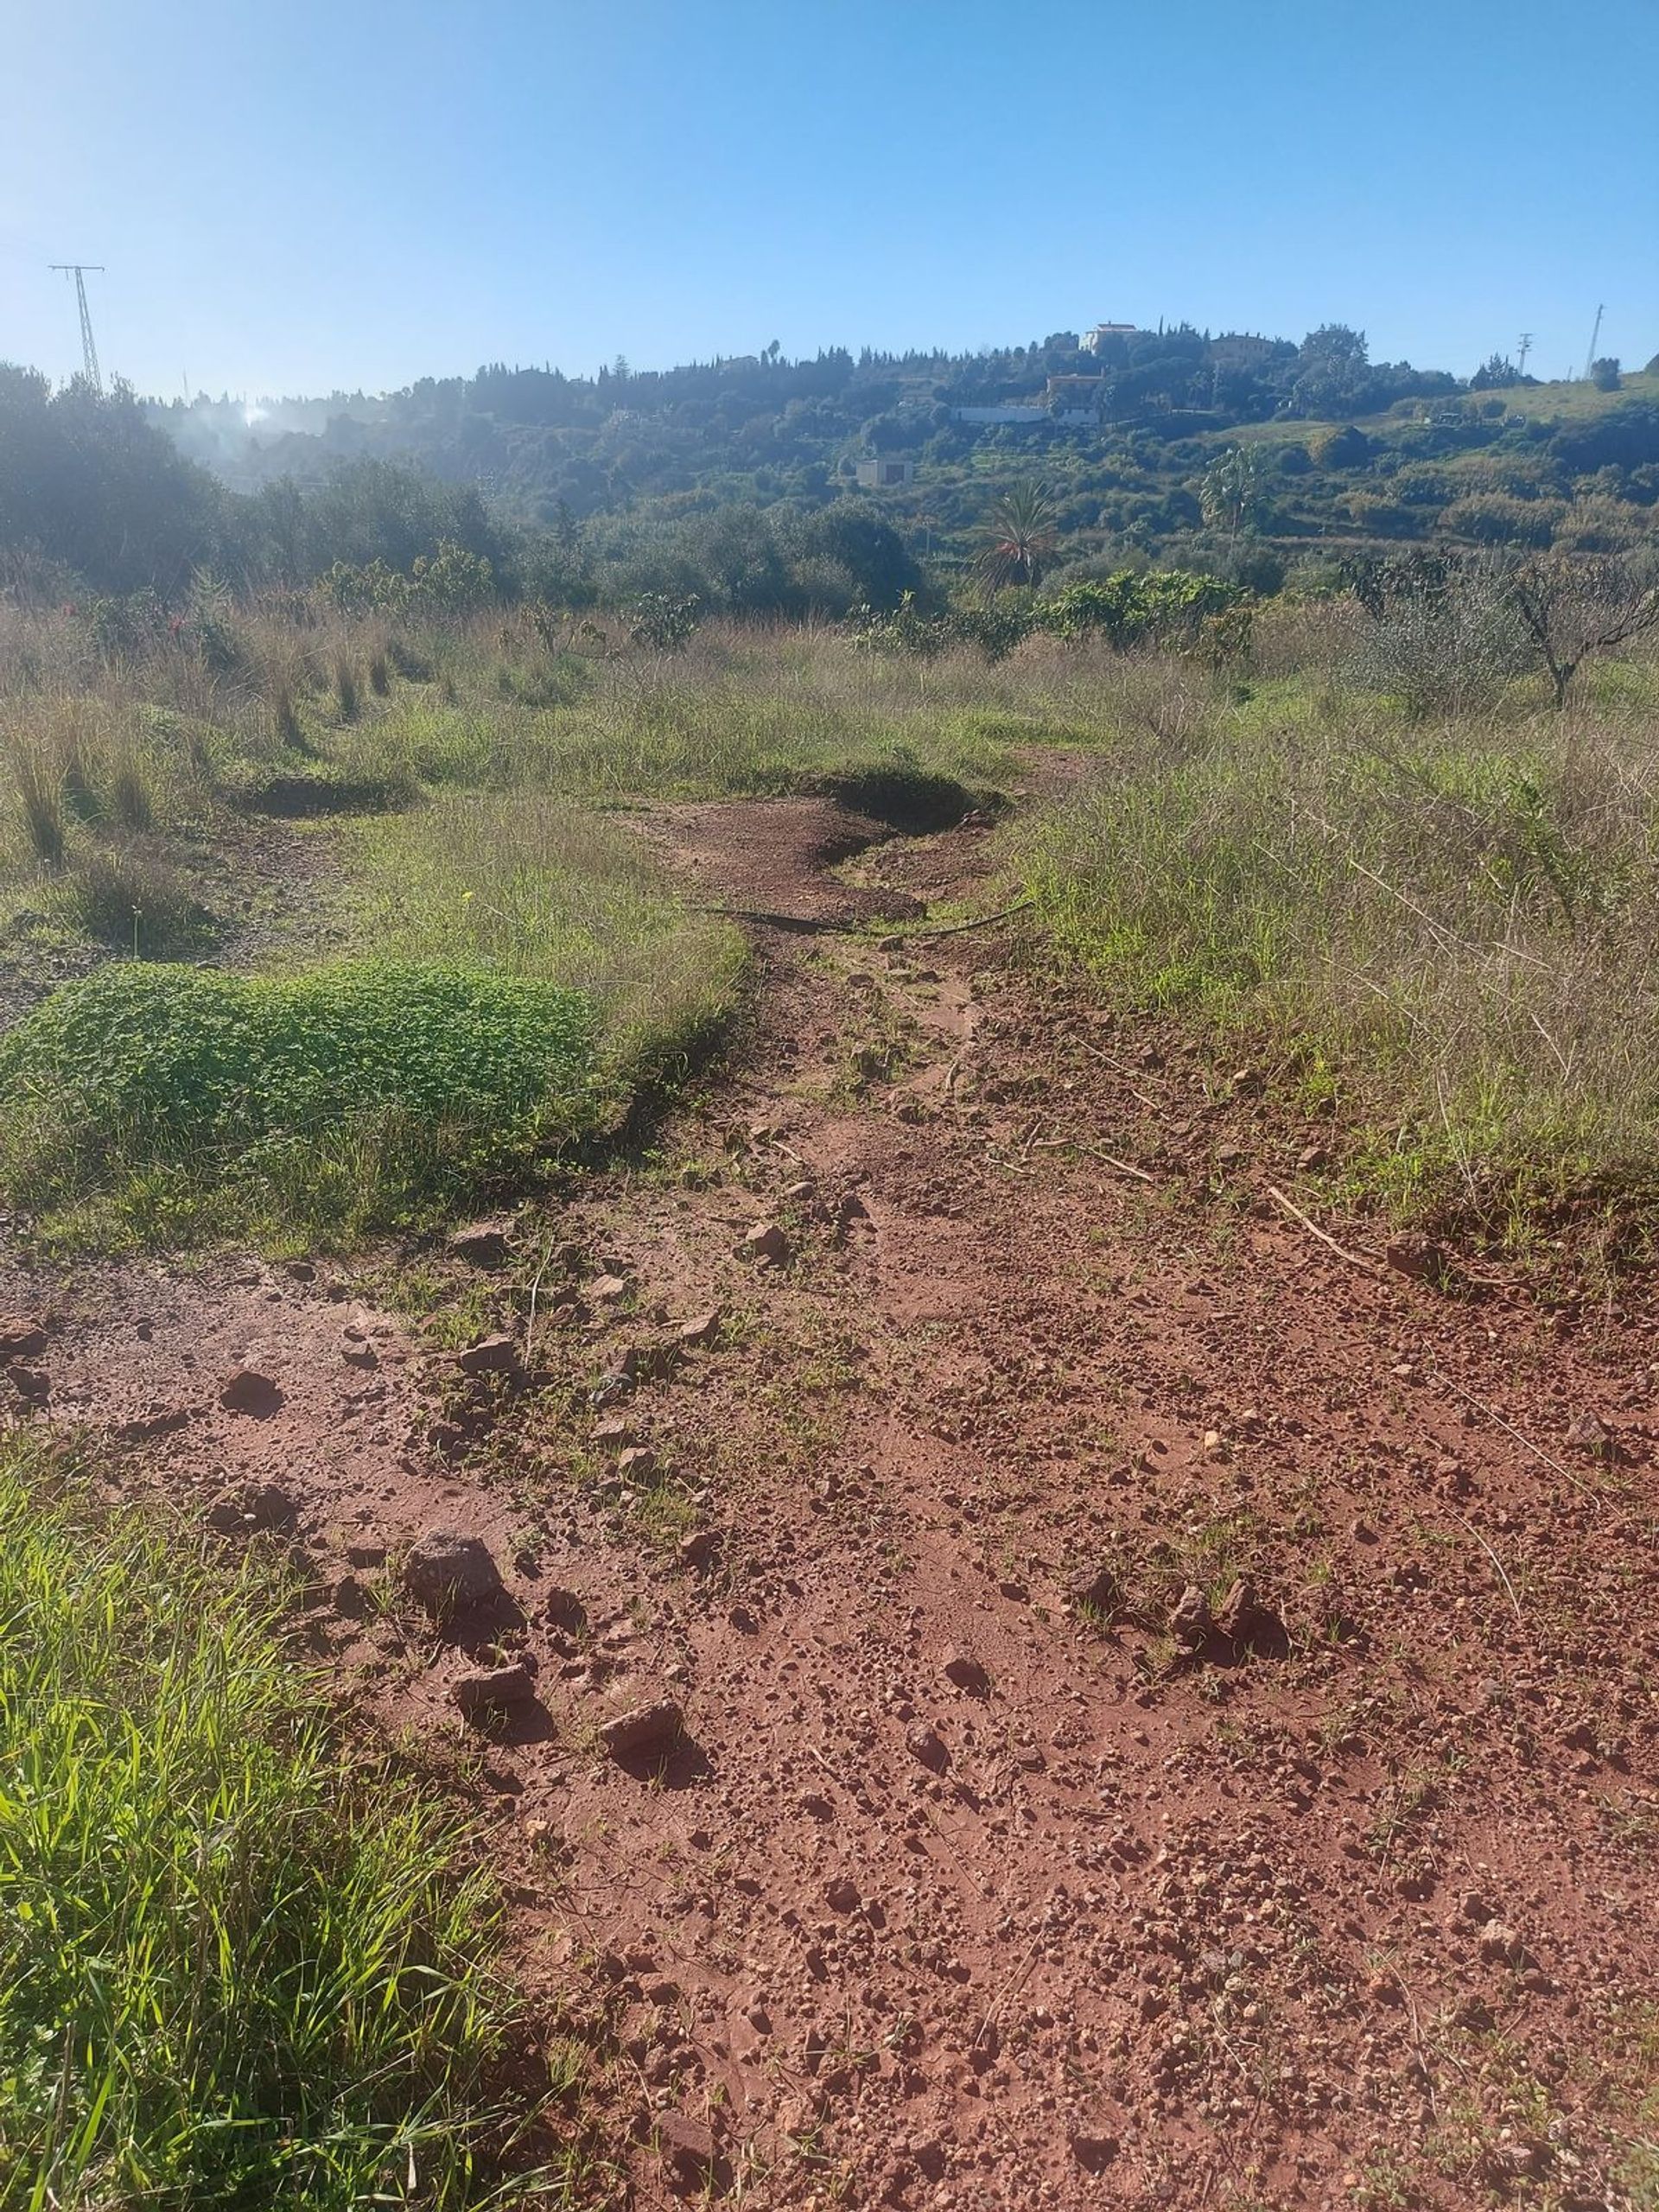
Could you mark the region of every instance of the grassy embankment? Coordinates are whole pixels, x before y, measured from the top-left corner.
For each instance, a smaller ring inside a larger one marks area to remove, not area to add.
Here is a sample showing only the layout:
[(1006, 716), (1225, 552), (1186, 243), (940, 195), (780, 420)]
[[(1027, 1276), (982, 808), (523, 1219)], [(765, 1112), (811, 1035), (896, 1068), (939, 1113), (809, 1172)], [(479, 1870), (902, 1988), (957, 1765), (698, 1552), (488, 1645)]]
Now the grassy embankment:
[[(691, 910), (664, 870), (607, 810), (648, 798), (777, 791), (879, 778), (897, 804), (939, 777), (984, 780), (1004, 760), (981, 709), (940, 715), (918, 680), (792, 640), (707, 638), (687, 657), (548, 645), (532, 625), (488, 620), (399, 637), (374, 624), (311, 625), (260, 612), (219, 626), (215, 668), (179, 644), (119, 663), (97, 657), (70, 618), (16, 618), (0, 708), (16, 796), (0, 863), (16, 964), (93, 947), (125, 958), (25, 1020), (0, 1055), (0, 1170), (16, 1200), (59, 1237), (102, 1243), (251, 1233), (270, 1243), (342, 1243), (461, 1208), (544, 1173), (563, 1151), (615, 1127), (640, 1089), (668, 1082), (708, 1046), (734, 1004), (743, 954), (731, 926)], [(328, 866), (294, 887), (268, 886), (260, 963), (280, 976), (204, 981), (181, 963), (239, 950), (235, 868), (256, 825), (282, 820), (283, 838), (326, 845)], [(309, 961), (303, 986), (281, 971)]]
[(1654, 661), (1587, 670), (1567, 712), (1554, 714), (1534, 680), (1495, 686), (1484, 703), (1408, 715), (1400, 699), (1354, 683), (1349, 659), (1303, 626), (1294, 642), (1267, 624), (1259, 645), (1262, 668), (1241, 696), (1195, 693), (1166, 671), (1163, 712), (1121, 722), (1109, 773), (1027, 840), (1023, 858), (1046, 924), (1062, 949), (1124, 1003), (1197, 1021), (1228, 1053), (1265, 1052), (1294, 1096), (1333, 1116), (1347, 1187), (1408, 1214), (1452, 1213), (1514, 1243), (1529, 1243), (1567, 1206), (1600, 1208), (1610, 1240), (1628, 1246), (1658, 1201), (1659, 1004), (1652, 954), (1659, 924), (1659, 784), (1652, 749), (1659, 677)]
[[(144, 1511), (99, 1503), (86, 1463), (10, 1441), (0, 1453), (0, 1726), (6, 1747), (0, 1802), (0, 2204), (24, 2212), (131, 2204), (275, 2204), (335, 2212), (372, 2202), (446, 2208), (493, 2202), (512, 2155), (493, 2081), (512, 2028), (511, 1997), (495, 1969), (497, 1904), (483, 1878), (467, 1870), (458, 1825), (383, 1763), (351, 1762), (280, 1637), (283, 1585), (274, 1565), (246, 1558), (238, 1571)], [(543, 2164), (540, 2186), (562, 2196), (562, 2174)]]

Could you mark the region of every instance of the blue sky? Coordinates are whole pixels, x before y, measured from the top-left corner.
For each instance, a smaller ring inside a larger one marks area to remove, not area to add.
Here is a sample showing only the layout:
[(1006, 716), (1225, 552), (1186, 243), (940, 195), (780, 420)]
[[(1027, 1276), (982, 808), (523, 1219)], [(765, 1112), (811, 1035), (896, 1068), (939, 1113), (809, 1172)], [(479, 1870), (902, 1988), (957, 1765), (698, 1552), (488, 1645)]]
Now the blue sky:
[(1659, 0), (1516, 0), (1355, 6), (1344, 0), (494, 0), (494, 5), (302, 0), (260, 10), (238, 0), (0, 0), (0, 353), (67, 376), (79, 359), (73, 296), (48, 260), (105, 262), (91, 295), (104, 363), (150, 392), (289, 393), (390, 386), (501, 359), (588, 372), (620, 352), (638, 368), (759, 347), (1013, 342), (1104, 319), (1301, 334), (1326, 319), (1365, 327), (1376, 355), (1466, 371), (1530, 328), (1539, 374), (1581, 367), (1597, 302), (1607, 303), (1601, 348), (1638, 365), (1659, 348)]

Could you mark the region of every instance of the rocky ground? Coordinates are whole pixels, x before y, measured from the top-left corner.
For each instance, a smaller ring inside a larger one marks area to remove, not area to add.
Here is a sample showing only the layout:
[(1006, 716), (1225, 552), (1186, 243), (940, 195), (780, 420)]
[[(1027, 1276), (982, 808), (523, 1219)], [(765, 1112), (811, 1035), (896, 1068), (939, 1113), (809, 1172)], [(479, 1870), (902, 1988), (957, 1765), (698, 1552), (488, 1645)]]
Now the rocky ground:
[[(515, 1955), (541, 2041), (599, 2101), (594, 2201), (955, 2208), (1458, 2206), (1510, 2198), (1572, 2211), (1659, 2202), (1655, 1852), (1659, 1840), (1659, 1631), (1652, 1608), (1656, 1348), (1648, 1303), (1544, 1306), (1497, 1268), (1338, 1217), (1319, 1179), (1337, 1131), (1287, 1116), (1250, 1065), (1221, 1083), (1179, 1038), (1123, 1025), (1046, 978), (1008, 925), (882, 941), (850, 925), (995, 899), (988, 824), (907, 842), (809, 800), (663, 809), (646, 823), (710, 902), (752, 912), (759, 981), (736, 1064), (631, 1172), (573, 1184), (566, 1204), (484, 1224), (446, 1254), (345, 1271), (303, 1263), (8, 1273), (10, 1418), (89, 1423), (119, 1438), (118, 1489), (169, 1498), (224, 1543), (269, 1531), (307, 1562), (307, 1634), (353, 1704), (470, 1792), (512, 1902)], [(550, 2094), (546, 2134), (581, 2124)]]

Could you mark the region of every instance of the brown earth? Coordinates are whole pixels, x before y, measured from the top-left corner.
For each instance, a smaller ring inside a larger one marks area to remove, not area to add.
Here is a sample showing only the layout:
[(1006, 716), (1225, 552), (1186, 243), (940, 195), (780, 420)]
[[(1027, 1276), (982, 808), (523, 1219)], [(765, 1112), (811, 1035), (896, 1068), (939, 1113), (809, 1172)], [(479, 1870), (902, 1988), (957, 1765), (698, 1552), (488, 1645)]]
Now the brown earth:
[[(593, 2170), (594, 2200), (899, 2207), (1461, 2205), (1505, 2197), (1575, 2209), (1656, 2202), (1656, 1749), (1655, 1338), (1647, 1303), (1546, 1312), (1520, 1284), (1335, 1217), (1318, 1179), (1331, 1128), (1287, 1117), (1249, 1067), (1219, 1084), (1197, 1053), (1068, 994), (1005, 929), (901, 940), (756, 925), (756, 992), (740, 1063), (637, 1164), (506, 1224), (504, 1266), (445, 1258), (350, 1282), (301, 1267), (11, 1271), (3, 1301), (48, 1323), (47, 1351), (13, 1362), (15, 1419), (49, 1413), (123, 1434), (122, 1490), (166, 1494), (233, 1531), (295, 1512), (312, 1583), (308, 1632), (354, 1698), (457, 1776), (513, 1899), (515, 1955), (539, 2037), (589, 2038), (607, 2149)], [(812, 800), (662, 809), (645, 825), (715, 903), (830, 925), (996, 896), (987, 828), (892, 842)], [(506, 1592), (440, 1628), (398, 1590), (401, 1553), (434, 1526), (486, 1540)], [(504, 1713), (455, 1706), (461, 1673), (524, 1658)], [(607, 1749), (608, 1724), (669, 1700), (680, 1710), (634, 1751)], [(497, 1330), (504, 1370), (467, 1376), (455, 1351)], [(238, 1369), (274, 1384), (250, 1413), (219, 1402)]]

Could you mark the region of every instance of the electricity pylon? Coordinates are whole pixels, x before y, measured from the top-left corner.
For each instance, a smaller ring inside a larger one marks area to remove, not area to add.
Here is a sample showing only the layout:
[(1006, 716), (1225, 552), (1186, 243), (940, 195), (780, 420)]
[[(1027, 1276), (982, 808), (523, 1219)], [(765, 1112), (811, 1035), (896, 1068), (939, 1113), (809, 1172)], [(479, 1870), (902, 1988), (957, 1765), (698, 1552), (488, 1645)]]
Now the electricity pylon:
[(1599, 303), (1583, 374), (1586, 380), (1590, 378), (1594, 361), (1596, 349), (1605, 308)]
[(48, 264), (51, 268), (73, 276), (79, 307), (85, 372), (94, 391), (101, 396), (103, 390), (100, 370), (83, 276), (90, 271), (103, 272), (104, 264)]

